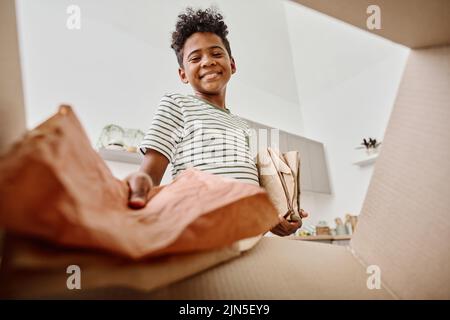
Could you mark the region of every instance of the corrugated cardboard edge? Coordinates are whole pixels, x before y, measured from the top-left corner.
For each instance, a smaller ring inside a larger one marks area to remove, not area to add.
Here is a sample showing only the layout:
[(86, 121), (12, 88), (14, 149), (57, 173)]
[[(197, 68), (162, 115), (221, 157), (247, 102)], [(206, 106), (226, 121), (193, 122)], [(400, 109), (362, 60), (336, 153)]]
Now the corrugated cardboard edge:
[(382, 285), (379, 289), (372, 289), (367, 286), (368, 275), (362, 266), (345, 247), (341, 246), (305, 241), (292, 240), (279, 237), (264, 237), (255, 248), (245, 253), (239, 258), (215, 267), (145, 295), (138, 295), (128, 292), (121, 292), (122, 298), (167, 299), (186, 299), (190, 300), (215, 299), (251, 300), (282, 299), (290, 300), (297, 299), (394, 299)]
[(21, 136), (26, 130), (24, 101), (22, 85), (22, 79), (20, 63), (19, 45), (15, 9), (15, 0), (2, 0), (0, 3), (0, 100), (0, 154), (7, 150), (12, 142)]
[[(1, 284), (0, 295), (4, 298), (46, 298), (50, 297), (63, 298), (82, 298), (86, 292), (111, 288), (120, 288), (135, 291), (146, 292), (160, 288), (188, 277), (234, 258), (239, 257), (242, 252), (250, 250), (259, 242), (261, 236), (240, 240), (231, 246), (220, 249), (188, 254), (173, 255), (139, 262), (98, 253), (65, 249), (61, 247), (56, 247), (44, 242), (24, 238), (8, 234), (5, 249), (5, 256), (0, 277)], [(80, 266), (82, 290), (68, 290), (66, 283), (69, 276), (66, 271), (70, 265)]]
[[(429, 0), (427, 1), (419, 0), (312, 0), (291, 0), (293, 1), (357, 27), (372, 34), (380, 36), (400, 44), (416, 49), (450, 44), (450, 21), (448, 17), (450, 9), (450, 2), (447, 0)], [(367, 26), (367, 20), (371, 21), (370, 17), (374, 14), (374, 10), (368, 6), (375, 5), (379, 7), (381, 28), (370, 30)]]
[(450, 197), (448, 184), (450, 180), (450, 170), (448, 160), (450, 156), (450, 131), (448, 127), (450, 116), (450, 46), (418, 50), (413, 50), (410, 54), (383, 143), (383, 149), (379, 155), (355, 233), (350, 244), (357, 257), (365, 266), (376, 265), (380, 267), (382, 280), (396, 297), (404, 299), (450, 299), (450, 251), (448, 247), (450, 240), (450, 221), (447, 216), (450, 205)]
[[(348, 246), (347, 249), (352, 255), (355, 260), (366, 270), (369, 265), (362, 260), (351, 246)], [(385, 289), (395, 300), (400, 300), (400, 297), (397, 295), (395, 293), (385, 282), (381, 277), (381, 287)]]

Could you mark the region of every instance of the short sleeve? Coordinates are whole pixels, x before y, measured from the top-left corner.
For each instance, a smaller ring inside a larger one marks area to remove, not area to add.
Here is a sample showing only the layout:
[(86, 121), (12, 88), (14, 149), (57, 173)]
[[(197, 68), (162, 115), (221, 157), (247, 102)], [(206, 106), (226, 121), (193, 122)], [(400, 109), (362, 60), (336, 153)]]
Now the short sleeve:
[(159, 106), (154, 116), (150, 127), (146, 133), (139, 147), (140, 150), (144, 155), (148, 149), (153, 149), (163, 154), (172, 164), (176, 152), (177, 146), (181, 139), (184, 126), (183, 114), (182, 114), (180, 105), (169, 95), (165, 95), (160, 101)]

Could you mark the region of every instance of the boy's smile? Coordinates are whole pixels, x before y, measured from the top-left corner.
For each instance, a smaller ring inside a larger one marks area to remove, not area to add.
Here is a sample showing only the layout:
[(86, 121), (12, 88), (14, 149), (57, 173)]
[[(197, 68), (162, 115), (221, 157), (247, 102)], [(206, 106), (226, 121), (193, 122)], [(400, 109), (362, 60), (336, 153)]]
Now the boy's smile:
[(183, 48), (183, 68), (179, 68), (179, 74), (181, 79), (185, 84), (190, 83), (195, 93), (195, 95), (207, 100), (220, 107), (225, 107), (225, 100), (226, 86), (232, 74), (236, 72), (236, 67), (233, 58), (230, 57), (220, 37), (213, 33), (207, 32), (196, 32), (189, 37), (186, 41)]

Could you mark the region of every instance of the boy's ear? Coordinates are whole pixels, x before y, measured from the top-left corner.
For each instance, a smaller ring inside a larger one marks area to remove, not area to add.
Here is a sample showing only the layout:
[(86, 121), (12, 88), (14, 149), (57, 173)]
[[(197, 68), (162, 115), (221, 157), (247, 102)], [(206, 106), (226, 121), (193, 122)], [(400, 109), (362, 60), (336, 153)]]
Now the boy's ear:
[(179, 74), (179, 76), (182, 82), (186, 84), (190, 83), (189, 82), (187, 78), (186, 74), (183, 68), (179, 68), (178, 70)]
[(231, 63), (231, 69), (233, 75), (235, 73), (237, 69), (236, 70), (236, 65), (235, 61), (233, 57), (231, 57), (231, 61), (230, 65)]

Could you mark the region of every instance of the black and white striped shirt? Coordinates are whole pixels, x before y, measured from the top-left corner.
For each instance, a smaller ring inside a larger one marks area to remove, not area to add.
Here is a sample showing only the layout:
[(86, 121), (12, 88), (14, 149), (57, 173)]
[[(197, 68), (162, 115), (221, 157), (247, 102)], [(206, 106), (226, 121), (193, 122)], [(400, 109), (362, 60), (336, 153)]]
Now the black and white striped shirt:
[(161, 100), (150, 127), (145, 136), (140, 146), (141, 152), (145, 154), (147, 149), (154, 149), (167, 157), (172, 166), (172, 173), (173, 179), (182, 171), (193, 166), (200, 170), (227, 177), (238, 179), (244, 182), (259, 185), (258, 174), (249, 146), (249, 136), (250, 130), (246, 122), (230, 112), (230, 110), (217, 107), (202, 99), (191, 95), (171, 94), (166, 94)]

